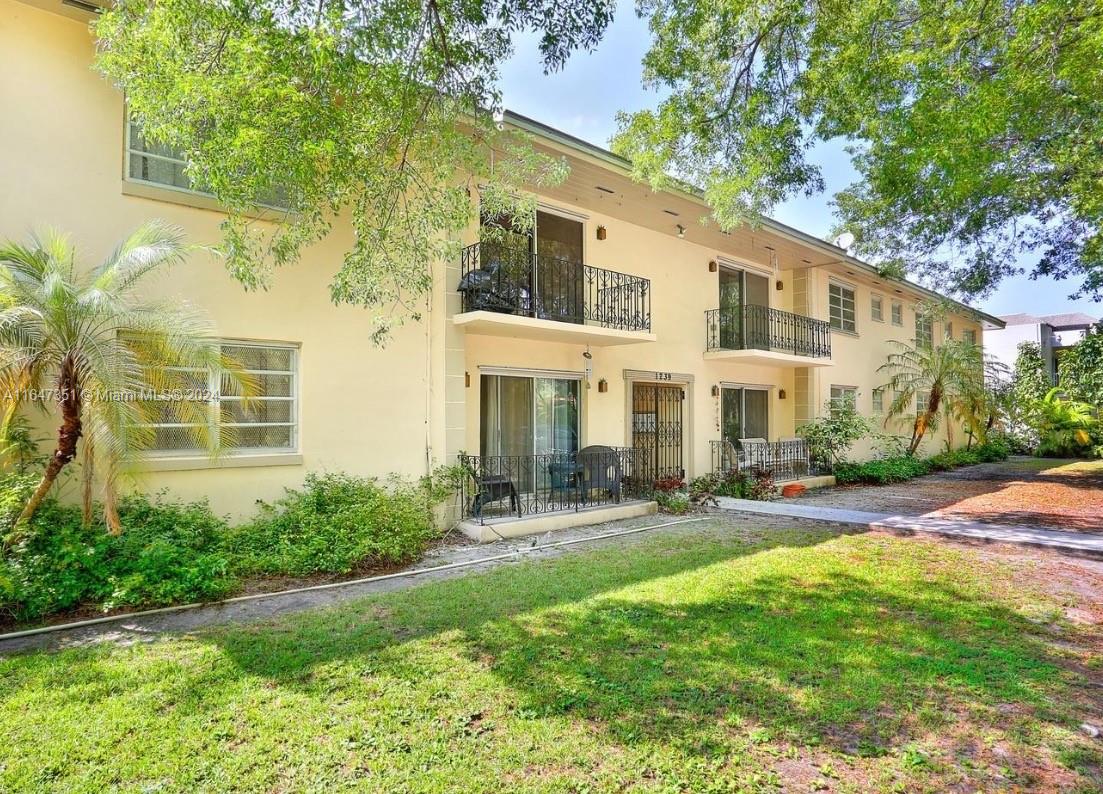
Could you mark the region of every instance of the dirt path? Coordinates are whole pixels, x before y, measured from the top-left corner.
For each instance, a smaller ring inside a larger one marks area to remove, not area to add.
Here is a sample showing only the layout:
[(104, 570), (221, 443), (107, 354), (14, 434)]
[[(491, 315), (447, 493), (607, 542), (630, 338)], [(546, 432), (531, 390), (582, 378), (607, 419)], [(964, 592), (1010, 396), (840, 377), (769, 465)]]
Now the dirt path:
[(1014, 457), (1003, 463), (984, 464), (932, 475), (890, 486), (849, 486), (810, 492), (792, 501), (801, 504), (865, 511), (968, 520), (997, 524), (1041, 527), (1074, 532), (1103, 533), (1103, 461), (1069, 461)]

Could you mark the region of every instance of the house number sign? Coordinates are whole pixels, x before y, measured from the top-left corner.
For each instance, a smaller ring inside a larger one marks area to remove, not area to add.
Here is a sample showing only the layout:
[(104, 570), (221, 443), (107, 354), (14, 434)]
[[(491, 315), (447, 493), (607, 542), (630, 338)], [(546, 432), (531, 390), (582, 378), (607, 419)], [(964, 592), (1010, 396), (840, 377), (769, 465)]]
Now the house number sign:
[(656, 371), (654, 374), (655, 380), (660, 381), (668, 381), (672, 380), (672, 373), (668, 372), (660, 372)]

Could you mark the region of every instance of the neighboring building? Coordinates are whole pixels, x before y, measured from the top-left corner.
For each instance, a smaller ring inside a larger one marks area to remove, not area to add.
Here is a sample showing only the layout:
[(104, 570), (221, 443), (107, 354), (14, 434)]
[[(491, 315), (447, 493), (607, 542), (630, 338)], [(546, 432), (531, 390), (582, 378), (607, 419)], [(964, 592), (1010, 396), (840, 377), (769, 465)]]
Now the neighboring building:
[(1083, 313), (1069, 313), (1041, 316), (1022, 313), (999, 317), (1005, 324), (1005, 328), (988, 330), (984, 336), (984, 348), (986, 354), (1004, 363), (1009, 368), (1013, 370), (1020, 343), (1032, 342), (1038, 345), (1047, 370), (1053, 383), (1057, 384), (1058, 364), (1063, 351), (1076, 345), (1099, 320)]
[[(167, 425), (143, 487), (210, 499), (215, 509), (241, 514), (301, 483), (306, 471), (328, 469), (368, 475), (424, 473), (432, 464), (455, 461), (458, 454), (515, 455), (534, 462), (509, 485), (520, 489), (551, 467), (550, 489), (570, 487), (576, 474), (541, 463), (538, 455), (568, 454), (590, 445), (631, 448), (639, 476), (702, 475), (739, 439), (787, 439), (832, 398), (853, 398), (865, 414), (889, 406), (878, 369), (891, 349), (890, 340), (977, 338), (1003, 321), (959, 304), (935, 327), (917, 322), (916, 303), (940, 297), (916, 284), (888, 279), (835, 246), (772, 220), (726, 233), (697, 222), (708, 210), (698, 196), (679, 192), (655, 193), (630, 179), (627, 162), (606, 151), (514, 114), (506, 122), (531, 132), (543, 150), (568, 159), (572, 171), (566, 183), (541, 195), (535, 231), (507, 245), (480, 245), (477, 222), (467, 230), (463, 258), (441, 264), (425, 318), (400, 328), (385, 348), (372, 347), (367, 312), (330, 303), (328, 284), (352, 233), (342, 228), (278, 274), (271, 291), (247, 293), (212, 259), (198, 257), (157, 284), (157, 294), (185, 297), (207, 310), (233, 353), (263, 375), (264, 409), (238, 417), (243, 448), (214, 462), (188, 449), (186, 437)], [(5, 191), (0, 199), (0, 237), (21, 237), (33, 227), (49, 224), (71, 232), (83, 253), (98, 258), (135, 226), (155, 216), (184, 227), (193, 243), (217, 242), (221, 215), (211, 198), (191, 192), (172, 153), (146, 151), (128, 129), (122, 96), (91, 70), (94, 46), (85, 15), (58, 0), (0, 0), (0, 83), (6, 106), (0, 124)]]

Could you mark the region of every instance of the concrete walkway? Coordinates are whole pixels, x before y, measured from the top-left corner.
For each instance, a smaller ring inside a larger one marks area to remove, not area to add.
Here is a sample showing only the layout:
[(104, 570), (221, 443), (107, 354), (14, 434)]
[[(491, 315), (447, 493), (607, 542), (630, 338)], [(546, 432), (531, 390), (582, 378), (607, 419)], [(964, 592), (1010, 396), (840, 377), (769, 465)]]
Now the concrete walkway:
[(1041, 528), (982, 523), (973, 521), (922, 516), (908, 516), (779, 502), (765, 502), (718, 496), (717, 501), (721, 509), (766, 515), (816, 520), (861, 526), (871, 529), (907, 533), (922, 532), (972, 540), (1048, 547), (1074, 554), (1103, 557), (1103, 536)]

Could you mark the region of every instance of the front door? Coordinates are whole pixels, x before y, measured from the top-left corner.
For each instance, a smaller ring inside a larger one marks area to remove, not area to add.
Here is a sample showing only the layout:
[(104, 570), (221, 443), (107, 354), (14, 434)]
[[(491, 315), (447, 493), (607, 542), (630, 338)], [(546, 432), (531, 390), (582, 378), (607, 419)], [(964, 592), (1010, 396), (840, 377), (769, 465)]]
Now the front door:
[(650, 383), (634, 383), (632, 397), (632, 444), (634, 451), (637, 476), (647, 484), (666, 477), (685, 477), (682, 450), (684, 390), (681, 386)]

